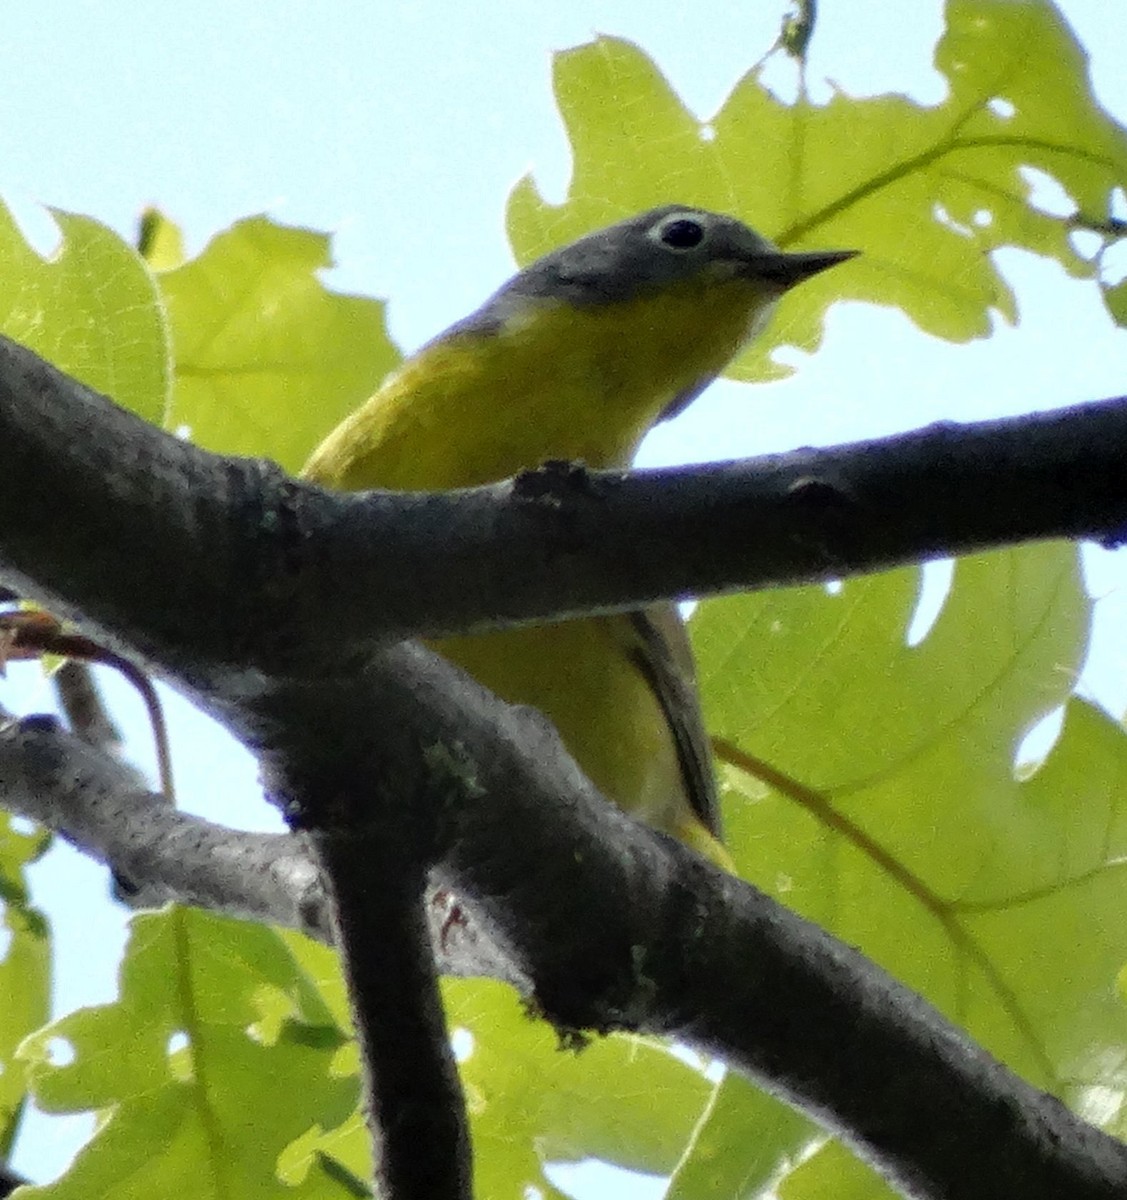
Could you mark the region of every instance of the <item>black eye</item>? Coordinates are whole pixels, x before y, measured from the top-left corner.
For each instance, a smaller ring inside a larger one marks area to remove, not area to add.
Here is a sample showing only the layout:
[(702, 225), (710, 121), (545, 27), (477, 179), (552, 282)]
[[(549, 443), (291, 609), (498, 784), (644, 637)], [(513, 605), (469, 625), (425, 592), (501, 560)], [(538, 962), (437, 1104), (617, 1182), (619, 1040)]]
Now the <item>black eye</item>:
[(704, 226), (698, 221), (688, 218), (678, 218), (668, 222), (660, 231), (659, 236), (661, 242), (672, 249), (681, 251), (691, 249), (701, 244), (705, 236)]

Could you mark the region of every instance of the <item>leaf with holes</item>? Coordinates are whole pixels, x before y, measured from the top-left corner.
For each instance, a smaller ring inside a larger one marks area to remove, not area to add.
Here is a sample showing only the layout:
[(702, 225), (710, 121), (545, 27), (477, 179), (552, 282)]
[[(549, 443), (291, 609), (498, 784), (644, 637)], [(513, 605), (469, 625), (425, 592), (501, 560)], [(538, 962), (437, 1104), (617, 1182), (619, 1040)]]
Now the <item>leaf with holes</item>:
[[(1086, 646), (1091, 605), (1081, 587), (1076, 548), (1050, 543), (960, 560), (938, 618), (922, 638), (909, 644), (908, 631), (920, 592), (920, 572), (906, 570), (849, 582), (837, 590), (816, 587), (720, 600), (702, 605), (692, 623), (710, 729), (719, 739), (726, 784), (726, 823), (734, 856), (745, 876), (871, 957), (929, 999), (1017, 1071), (1083, 1110), (1098, 1093), (1106, 1122), (1114, 1119), (1127, 1078), (1127, 1009), (1114, 984), (1127, 956), (1127, 879), (1117, 865), (1127, 853), (1127, 736), (1117, 723), (1071, 694)], [(1064, 725), (1050, 754), (1035, 768), (1014, 766), (1026, 732), (1064, 704)], [(782, 776), (770, 787), (751, 755)]]
[[(566, 202), (548, 204), (527, 176), (518, 183), (509, 201), (509, 232), (522, 262), (609, 222), (657, 204), (680, 202), (734, 213), (786, 248), (859, 248), (863, 257), (806, 284), (785, 300), (771, 329), (727, 372), (735, 377), (760, 380), (783, 373), (768, 353), (783, 340), (808, 350), (818, 343), (821, 314), (831, 299), (844, 296), (900, 308), (928, 333), (958, 341), (989, 335), (994, 312), (1013, 321), (1017, 304), (990, 253), (1001, 247), (1015, 246), (1054, 259), (1075, 277), (1096, 276), (1103, 248), (1117, 240), (1109, 218), (1115, 193), (1127, 175), (1127, 133), (1095, 102), (1084, 53), (1057, 10), (1045, 0), (951, 0), (935, 64), (949, 84), (941, 105), (920, 105), (899, 94), (857, 99), (835, 93), (827, 104), (781, 101), (764, 83), (759, 66), (743, 77), (717, 113), (704, 121), (688, 111), (653, 62), (633, 43), (607, 36), (556, 57), (555, 87), (575, 162)], [(1039, 172), (1069, 196), (1065, 212), (1047, 211), (1034, 185)], [(1072, 242), (1076, 229), (1087, 229), (1100, 248), (1083, 257)], [(1121, 318), (1123, 305), (1107, 289), (1110, 312)]]
[[(348, 1188), (325, 1177), (319, 1163), (306, 1162), (302, 1180), (280, 1179), (277, 1164), (281, 1151), (317, 1124), (339, 1125), (356, 1105), (357, 1086), (354, 1076), (340, 1077), (332, 1068), (345, 1037), (316, 991), (271, 930), (190, 910), (173, 909), (136, 918), (121, 973), (121, 995), (115, 1003), (75, 1012), (29, 1037), (21, 1048), (37, 1104), (49, 1112), (99, 1111), (103, 1118), (91, 1142), (81, 1151), (67, 1174), (49, 1189), (30, 1189), (27, 1197), (77, 1198), (193, 1195), (201, 1200), (231, 1196), (296, 1200), (308, 1196), (352, 1196)], [(66, 1061), (52, 1062), (54, 1049), (66, 1048)]]

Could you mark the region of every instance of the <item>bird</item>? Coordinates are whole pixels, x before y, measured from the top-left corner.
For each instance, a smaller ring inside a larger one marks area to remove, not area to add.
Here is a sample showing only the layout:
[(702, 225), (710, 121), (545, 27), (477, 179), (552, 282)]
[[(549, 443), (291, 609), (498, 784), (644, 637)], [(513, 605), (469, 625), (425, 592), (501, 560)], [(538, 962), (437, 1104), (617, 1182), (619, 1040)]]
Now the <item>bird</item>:
[[(304, 479), (336, 490), (448, 490), (496, 482), (558, 459), (595, 469), (629, 467), (647, 431), (679, 413), (762, 331), (780, 297), (795, 286), (855, 255), (849, 250), (787, 252), (733, 216), (670, 203), (622, 220), (554, 250), (515, 274), (477, 309), (411, 355), (315, 449), (301, 473)], [(688, 845), (717, 865), (732, 869), (722, 836), (717, 787), (686, 628), (674, 603), (657, 603), (626, 613), (438, 639), (429, 644), (509, 703), (534, 706), (552, 721), (573, 758), (602, 794), (632, 816)]]

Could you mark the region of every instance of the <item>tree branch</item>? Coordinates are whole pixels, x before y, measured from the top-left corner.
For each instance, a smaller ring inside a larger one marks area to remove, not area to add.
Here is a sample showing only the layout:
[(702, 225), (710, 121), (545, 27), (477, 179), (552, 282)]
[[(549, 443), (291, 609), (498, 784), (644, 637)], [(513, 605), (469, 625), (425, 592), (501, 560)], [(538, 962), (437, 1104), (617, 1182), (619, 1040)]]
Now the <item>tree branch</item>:
[[(561, 464), (488, 487), (448, 493), (333, 493), (290, 479), (269, 463), (213, 456), (162, 433), (63, 375), (15, 344), (0, 338), (0, 578), (64, 615), (99, 626), (101, 639), (188, 673), (193, 661), (234, 662), (276, 671), (342, 662), (384, 641), (631, 608), (652, 600), (817, 581), (1039, 538), (1091, 538), (1113, 546), (1127, 537), (1127, 472), (1122, 471), (1122, 449), (1127, 443), (1127, 397), (1021, 418), (963, 426), (939, 425), (893, 438), (734, 463), (651, 472), (591, 472)], [(182, 577), (185, 562), (193, 564), (192, 586), (170, 592), (165, 581)], [(130, 614), (143, 606), (152, 612), (144, 627), (131, 627)], [(89, 596), (85, 610), (67, 602)]]
[(323, 891), (308, 853), (289, 834), (251, 834), (232, 830), (177, 811), (156, 794), (144, 790), (133, 770), (110, 754), (61, 729), (53, 717), (36, 717), (0, 722), (0, 799), (6, 809), (51, 828), (92, 858), (105, 863), (136, 887), (132, 902), (155, 907), (170, 899), (238, 917), (297, 928), (324, 941), (329, 938), (328, 918)]
[[(171, 808), (160, 794), (145, 790), (138, 775), (108, 747), (91, 747), (85, 738), (66, 731), (50, 716), (9, 718), (0, 710), (0, 806), (47, 827), (131, 885), (124, 902), (138, 908), (154, 908), (171, 901), (237, 918), (294, 928), (323, 943), (333, 940), (326, 893), (308, 847), (297, 835), (242, 832)], [(528, 986), (445, 889), (431, 886), (425, 902), (432, 949), (439, 970), (447, 976), (494, 978), (522, 989)]]
[(362, 493), (341, 497), (343, 506), (317, 527), (318, 569), (325, 567), (324, 616), (343, 637), (365, 629), (364, 603), (375, 595), (395, 630), (424, 635), (633, 607), (648, 601), (826, 581), (936, 558), (1047, 538), (1091, 539), (1112, 547), (1127, 538), (1127, 476), (1121, 465), (1127, 438), (1127, 396), (1041, 414), (965, 425), (942, 424), (884, 439), (733, 462), (650, 471), (592, 472), (560, 462), (492, 487), (432, 497), (406, 497), (413, 504), (392, 553), (403, 565), (389, 575), (381, 555), (388, 545), (381, 530), (387, 493)]
[(383, 713), (388, 725), (369, 744), (358, 777), (393, 781), (386, 808), (374, 816), (371, 796), (337, 796), (358, 811), (335, 810), (341, 827), (410, 820), (421, 843), (434, 845), (437, 877), (455, 891), (532, 986), (535, 1004), (559, 1029), (632, 1030), (667, 1035), (723, 1058), (759, 1084), (823, 1122), (906, 1195), (947, 1200), (976, 1200), (1003, 1195), (1090, 1200), (1120, 1196), (1127, 1187), (1127, 1147), (1092, 1128), (997, 1063), (928, 1004), (857, 953), (749, 886), (718, 871), (683, 847), (642, 826), (599, 797), (574, 766), (551, 726), (531, 710), (506, 706), (444, 661), (405, 643), (355, 682), (361, 690), (339, 712)]

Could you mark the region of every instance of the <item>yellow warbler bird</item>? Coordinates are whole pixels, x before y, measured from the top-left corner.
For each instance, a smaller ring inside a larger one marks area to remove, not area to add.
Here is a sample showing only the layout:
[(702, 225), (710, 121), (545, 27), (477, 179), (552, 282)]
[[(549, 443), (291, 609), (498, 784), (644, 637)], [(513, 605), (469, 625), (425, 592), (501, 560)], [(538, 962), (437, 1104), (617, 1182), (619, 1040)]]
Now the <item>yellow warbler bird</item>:
[[(338, 489), (440, 490), (477, 485), (505, 478), (553, 459), (579, 460), (596, 469), (627, 466), (650, 427), (682, 410), (763, 327), (778, 298), (791, 287), (854, 255), (851, 251), (786, 253), (732, 217), (687, 207), (666, 206), (634, 216), (552, 252), (516, 275), (478, 309), (419, 350), (321, 444), (304, 468), (304, 478)], [(703, 727), (688, 640), (675, 605), (660, 603), (634, 613), (439, 640), (433, 646), (508, 702), (533, 705), (550, 717), (576, 761), (605, 796), (638, 818), (724, 864), (710, 747)]]

